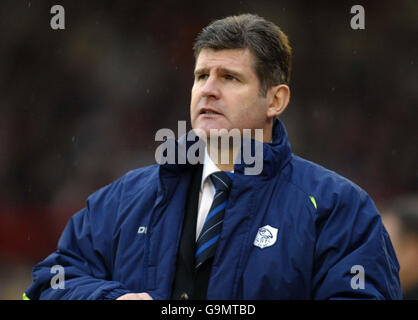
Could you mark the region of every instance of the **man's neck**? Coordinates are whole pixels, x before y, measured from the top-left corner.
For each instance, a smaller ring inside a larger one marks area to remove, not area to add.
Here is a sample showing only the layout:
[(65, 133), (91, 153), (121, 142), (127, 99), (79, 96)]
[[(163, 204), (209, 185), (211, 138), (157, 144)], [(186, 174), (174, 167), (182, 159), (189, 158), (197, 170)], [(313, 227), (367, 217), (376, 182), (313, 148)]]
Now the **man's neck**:
[[(230, 172), (234, 170), (234, 163), (241, 146), (235, 146), (232, 138), (230, 138), (228, 146), (224, 146), (218, 141), (217, 145), (213, 146), (214, 150), (211, 149), (210, 138), (207, 142), (207, 150), (208, 154), (214, 163), (220, 170), (225, 171), (230, 171)], [(272, 141), (271, 127), (270, 130), (264, 130), (263, 135), (263, 142), (271, 143)], [(223, 154), (224, 159), (221, 158)], [(256, 139), (253, 136), (252, 139)]]
[[(234, 170), (234, 161), (239, 149), (237, 148), (234, 149), (233, 147), (226, 149), (224, 149), (219, 146), (216, 150), (212, 150), (212, 152), (211, 153), (210, 143), (208, 143), (207, 149), (208, 155), (209, 155), (211, 159), (218, 168), (223, 171), (230, 171), (230, 172)], [(224, 158), (223, 160), (222, 158), (222, 154)], [(225, 157), (228, 156), (227, 160)]]

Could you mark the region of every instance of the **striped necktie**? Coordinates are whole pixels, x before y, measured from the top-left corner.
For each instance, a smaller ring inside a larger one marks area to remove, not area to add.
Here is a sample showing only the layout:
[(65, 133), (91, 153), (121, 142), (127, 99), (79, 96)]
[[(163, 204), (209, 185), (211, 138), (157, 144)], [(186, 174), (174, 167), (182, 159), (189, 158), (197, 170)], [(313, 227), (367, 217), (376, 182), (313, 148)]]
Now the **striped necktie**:
[(220, 171), (209, 175), (215, 187), (216, 191), (212, 204), (196, 244), (195, 261), (195, 269), (199, 268), (201, 264), (215, 255), (217, 245), (221, 232), (225, 209), (228, 203), (228, 195), (232, 182), (233, 174), (229, 172)]

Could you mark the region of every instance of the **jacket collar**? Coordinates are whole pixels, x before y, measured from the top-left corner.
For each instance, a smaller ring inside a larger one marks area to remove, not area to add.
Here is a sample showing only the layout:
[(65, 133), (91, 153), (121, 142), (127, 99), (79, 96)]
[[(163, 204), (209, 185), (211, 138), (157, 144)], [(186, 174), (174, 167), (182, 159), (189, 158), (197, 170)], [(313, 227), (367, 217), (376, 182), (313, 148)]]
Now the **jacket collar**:
[[(287, 133), (284, 124), (277, 117), (273, 126), (272, 143), (262, 143), (263, 157), (263, 166), (259, 176), (266, 178), (270, 178), (279, 173), (289, 160), (292, 152)], [(245, 174), (245, 169), (251, 168), (254, 164), (246, 164), (243, 158), (241, 158), (241, 163), (234, 166), (235, 173)], [(255, 145), (262, 142), (260, 142), (250, 139), (251, 146), (251, 150), (255, 150)], [(241, 157), (243, 157), (242, 153)]]

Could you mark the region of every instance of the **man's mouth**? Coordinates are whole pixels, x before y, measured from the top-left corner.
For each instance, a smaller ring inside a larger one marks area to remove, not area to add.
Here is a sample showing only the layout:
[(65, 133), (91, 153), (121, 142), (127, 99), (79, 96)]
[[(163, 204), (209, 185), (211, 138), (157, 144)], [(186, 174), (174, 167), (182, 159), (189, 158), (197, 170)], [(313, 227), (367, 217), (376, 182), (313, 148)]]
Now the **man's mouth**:
[(211, 111), (203, 111), (202, 114), (218, 114), (218, 113)]
[(222, 113), (221, 113), (217, 110), (213, 108), (203, 108), (200, 110), (200, 114), (217, 115), (222, 115)]

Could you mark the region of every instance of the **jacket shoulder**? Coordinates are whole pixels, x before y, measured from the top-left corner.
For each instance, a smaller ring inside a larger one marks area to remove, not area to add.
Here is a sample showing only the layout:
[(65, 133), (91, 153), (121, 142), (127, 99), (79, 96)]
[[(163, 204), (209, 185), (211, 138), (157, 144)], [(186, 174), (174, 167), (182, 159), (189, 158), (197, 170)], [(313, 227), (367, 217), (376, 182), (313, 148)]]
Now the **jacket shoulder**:
[(158, 165), (152, 165), (135, 169), (128, 172), (111, 183), (99, 189), (89, 196), (88, 201), (91, 202), (99, 202), (106, 199), (111, 199), (116, 197), (119, 199), (133, 194), (137, 194), (146, 188), (147, 189), (153, 189), (157, 187), (158, 175)]
[(341, 201), (348, 202), (362, 198), (364, 200), (370, 198), (368, 194), (359, 186), (355, 183), (347, 178), (333, 171), (311, 161), (307, 160), (293, 154), (289, 164), (288, 177), (289, 181), (307, 195), (316, 209), (322, 208), (327, 209), (334, 207), (336, 203)]

